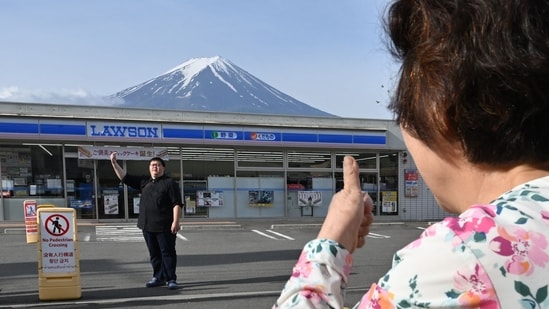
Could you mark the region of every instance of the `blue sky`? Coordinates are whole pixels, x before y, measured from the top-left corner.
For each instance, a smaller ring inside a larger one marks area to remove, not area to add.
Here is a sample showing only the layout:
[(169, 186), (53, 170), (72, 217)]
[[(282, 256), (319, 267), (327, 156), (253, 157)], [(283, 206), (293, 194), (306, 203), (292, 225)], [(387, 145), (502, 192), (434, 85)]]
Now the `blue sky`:
[(389, 0), (103, 0), (81, 1), (69, 0), (0, 0), (0, 100), (32, 102), (37, 100), (53, 103), (84, 104), (100, 104), (100, 97), (109, 95), (157, 76), (192, 58), (222, 56), (277, 89), (311, 106), (342, 117), (392, 119), (386, 107), (398, 68), (389, 55), (383, 42), (382, 13)]

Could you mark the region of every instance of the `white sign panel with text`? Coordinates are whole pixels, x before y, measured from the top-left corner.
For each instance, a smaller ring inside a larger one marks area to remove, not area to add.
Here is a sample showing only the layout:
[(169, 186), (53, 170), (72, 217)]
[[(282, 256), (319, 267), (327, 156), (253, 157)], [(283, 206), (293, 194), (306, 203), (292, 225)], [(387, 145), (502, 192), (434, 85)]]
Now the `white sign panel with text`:
[(75, 244), (74, 235), (75, 235), (73, 214), (68, 212), (52, 212), (40, 211), (41, 245), (42, 273), (59, 273), (76, 272), (76, 267)]

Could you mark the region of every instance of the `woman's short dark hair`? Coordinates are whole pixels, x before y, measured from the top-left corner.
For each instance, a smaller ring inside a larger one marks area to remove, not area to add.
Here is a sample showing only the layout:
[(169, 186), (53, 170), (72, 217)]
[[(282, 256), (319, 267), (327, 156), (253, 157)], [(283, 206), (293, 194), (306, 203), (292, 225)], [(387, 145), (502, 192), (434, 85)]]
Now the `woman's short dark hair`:
[(391, 40), (389, 48), (394, 56), (402, 62), (399, 81), (389, 107), (393, 112), (397, 122), (409, 133), (427, 145), (439, 145), (440, 140), (460, 144), (470, 162), (503, 165), (530, 162), (541, 163), (549, 160), (549, 0), (401, 0), (395, 2), (388, 8), (385, 27)]

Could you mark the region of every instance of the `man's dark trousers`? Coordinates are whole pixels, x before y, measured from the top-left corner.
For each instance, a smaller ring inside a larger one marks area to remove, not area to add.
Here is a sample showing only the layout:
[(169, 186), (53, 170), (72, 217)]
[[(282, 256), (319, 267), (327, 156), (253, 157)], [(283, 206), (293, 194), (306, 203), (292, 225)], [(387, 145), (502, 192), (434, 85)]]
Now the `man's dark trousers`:
[(166, 281), (177, 280), (176, 272), (177, 258), (175, 247), (176, 235), (171, 233), (170, 231), (162, 232), (151, 232), (143, 231), (143, 235), (149, 251), (150, 260), (153, 270), (153, 276), (159, 280)]

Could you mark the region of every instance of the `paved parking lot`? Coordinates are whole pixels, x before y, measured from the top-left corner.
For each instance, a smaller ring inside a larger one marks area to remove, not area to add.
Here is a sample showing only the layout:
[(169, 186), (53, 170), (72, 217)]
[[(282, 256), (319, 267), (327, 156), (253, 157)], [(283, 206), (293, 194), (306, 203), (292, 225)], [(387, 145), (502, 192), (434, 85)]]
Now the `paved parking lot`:
[[(80, 268), (82, 297), (77, 300), (39, 301), (38, 295), (37, 244), (27, 244), (25, 234), (12, 232), (0, 234), (2, 257), (0, 263), (0, 308), (56, 307), (61, 308), (178, 308), (183, 304), (189, 304), (193, 308), (270, 308), (288, 277), (303, 245), (317, 234), (319, 225), (314, 222), (303, 224), (286, 224), (278, 222), (259, 221), (251, 224), (225, 222), (214, 225), (186, 225), (179, 234), (177, 242), (178, 258), (178, 280), (181, 288), (173, 291), (163, 288), (145, 288), (144, 283), (152, 276), (145, 245), (141, 239), (141, 232), (131, 224), (115, 224), (79, 227)], [(427, 223), (384, 223), (374, 224), (364, 249), (357, 251), (346, 305), (351, 306), (361, 297), (362, 293), (390, 267), (392, 253), (419, 235)]]

